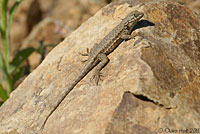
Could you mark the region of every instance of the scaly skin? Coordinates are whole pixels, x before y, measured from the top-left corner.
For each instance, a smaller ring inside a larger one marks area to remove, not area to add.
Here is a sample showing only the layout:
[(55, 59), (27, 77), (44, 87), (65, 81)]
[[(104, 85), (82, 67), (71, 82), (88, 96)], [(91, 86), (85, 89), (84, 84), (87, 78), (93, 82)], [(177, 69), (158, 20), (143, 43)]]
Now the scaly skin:
[(99, 44), (95, 44), (91, 51), (86, 54), (81, 54), (85, 56), (86, 55), (89, 57), (86, 63), (81, 72), (70, 85), (65, 91), (63, 95), (54, 108), (47, 117), (43, 124), (42, 129), (46, 123), (48, 119), (53, 113), (65, 98), (79, 82), (82, 79), (87, 75), (87, 73), (95, 67), (93, 78), (95, 78), (95, 79), (97, 86), (101, 75), (100, 72), (104, 66), (108, 63), (109, 60), (107, 56), (109, 54), (124, 40), (134, 38), (135, 35), (131, 35), (131, 33), (135, 24), (142, 18), (144, 14), (140, 12), (136, 11), (132, 11), (123, 19), (121, 23), (116, 26), (111, 32), (107, 34)]

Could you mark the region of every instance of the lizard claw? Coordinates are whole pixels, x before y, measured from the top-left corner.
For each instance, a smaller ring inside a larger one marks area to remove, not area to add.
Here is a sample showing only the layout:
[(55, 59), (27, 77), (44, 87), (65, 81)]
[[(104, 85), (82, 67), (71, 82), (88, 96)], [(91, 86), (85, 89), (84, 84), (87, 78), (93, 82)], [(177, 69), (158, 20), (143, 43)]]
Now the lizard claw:
[(99, 81), (102, 81), (103, 74), (101, 72), (97, 71), (95, 71), (93, 76), (92, 76), (90, 80), (92, 81), (94, 78), (96, 85), (98, 85)]
[(80, 55), (85, 56), (89, 56), (90, 52), (89, 48), (87, 48), (86, 53), (83, 53), (79, 52)]
[[(89, 56), (90, 52), (90, 50), (91, 49), (87, 48), (86, 53), (77, 52), (81, 55), (84, 56)], [(88, 60), (83, 60), (80, 62), (84, 63), (89, 60), (87, 59)]]

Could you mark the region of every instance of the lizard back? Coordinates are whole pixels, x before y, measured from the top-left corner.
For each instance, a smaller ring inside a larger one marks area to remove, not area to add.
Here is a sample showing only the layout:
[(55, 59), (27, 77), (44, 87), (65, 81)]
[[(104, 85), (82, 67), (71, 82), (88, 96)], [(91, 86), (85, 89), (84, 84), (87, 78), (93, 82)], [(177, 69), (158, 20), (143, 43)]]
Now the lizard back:
[(111, 53), (123, 40), (121, 37), (122, 34), (126, 34), (127, 35), (131, 34), (132, 31), (135, 24), (142, 18), (144, 14), (138, 11), (133, 11), (127, 15), (122, 21), (122, 22), (115, 27), (110, 33), (108, 33), (98, 45), (96, 45), (93, 47), (90, 55), (96, 57), (99, 53), (103, 53), (107, 55)]

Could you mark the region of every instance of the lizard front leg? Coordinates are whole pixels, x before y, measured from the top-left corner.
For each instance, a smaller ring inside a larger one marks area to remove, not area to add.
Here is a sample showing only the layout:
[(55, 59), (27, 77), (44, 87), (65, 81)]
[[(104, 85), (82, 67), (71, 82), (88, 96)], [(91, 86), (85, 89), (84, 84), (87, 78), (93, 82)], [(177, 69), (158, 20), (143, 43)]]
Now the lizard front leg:
[(109, 61), (108, 57), (105, 55), (107, 54), (101, 53), (97, 56), (97, 60), (101, 61), (99, 63), (99, 65), (98, 63), (96, 67), (95, 68), (94, 73), (92, 77), (93, 80), (95, 77), (95, 82), (98, 86), (99, 79), (100, 80), (102, 79), (100, 78), (102, 75), (100, 72), (103, 68)]
[[(89, 57), (92, 50), (92, 49), (87, 48), (86, 50), (87, 51), (83, 53), (79, 52), (79, 53), (81, 56), (85, 56)], [(85, 60), (80, 61), (83, 63), (86, 63), (84, 62), (88, 61), (89, 58)], [(94, 46), (97, 46), (99, 44), (95, 43)]]
[(133, 39), (137, 36), (142, 36), (143, 38), (144, 34), (140, 32), (135, 33), (134, 31), (134, 33), (130, 35), (125, 33), (122, 33), (120, 36), (120, 38), (126, 40)]
[[(82, 53), (80, 52), (78, 53), (82, 56), (86, 56), (89, 57), (90, 52), (91, 52), (89, 48), (87, 48), (86, 53)], [(85, 60), (80, 61), (83, 63), (84, 63), (89, 60), (87, 59)]]
[(89, 56), (90, 52), (90, 49), (88, 47), (86, 50), (86, 53), (83, 53), (79, 52), (80, 55), (85, 56)]
[(130, 35), (128, 34), (124, 34), (120, 35), (120, 38), (126, 40), (133, 39), (137, 36), (136, 33), (134, 33)]

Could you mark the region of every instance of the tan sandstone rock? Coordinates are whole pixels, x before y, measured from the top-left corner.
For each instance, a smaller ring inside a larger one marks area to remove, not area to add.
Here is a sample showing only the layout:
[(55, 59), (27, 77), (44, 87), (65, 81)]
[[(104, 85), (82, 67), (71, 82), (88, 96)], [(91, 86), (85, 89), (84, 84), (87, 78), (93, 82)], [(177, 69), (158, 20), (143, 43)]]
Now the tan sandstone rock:
[[(127, 4), (121, 4), (116, 2), (105, 7), (84, 23), (79, 28), (73, 32), (61, 43), (56, 48), (51, 51), (39, 67), (32, 72), (12, 94), (10, 98), (0, 109), (0, 134), (148, 134), (165, 133), (171, 131), (188, 131), (194, 128), (199, 128), (200, 124), (200, 51), (200, 20), (191, 10), (184, 6), (177, 3), (164, 0), (156, 0), (136, 7), (131, 7)], [(81, 71), (83, 65), (80, 61), (84, 59), (77, 52), (84, 52), (86, 48), (90, 48), (96, 43), (100, 42), (105, 36), (109, 32), (132, 10), (137, 10), (141, 11), (145, 14), (142, 21), (141, 20), (134, 31), (142, 34), (134, 39), (123, 42), (120, 45), (114, 52), (109, 55), (110, 61), (108, 65), (102, 70), (104, 76), (102, 82), (97, 86), (90, 80), (93, 70), (79, 83), (75, 87), (48, 119), (43, 128), (42, 127), (45, 120), (57, 104), (61, 98), (62, 94), (66, 88)]]

